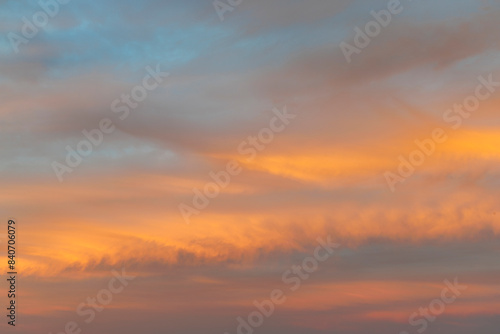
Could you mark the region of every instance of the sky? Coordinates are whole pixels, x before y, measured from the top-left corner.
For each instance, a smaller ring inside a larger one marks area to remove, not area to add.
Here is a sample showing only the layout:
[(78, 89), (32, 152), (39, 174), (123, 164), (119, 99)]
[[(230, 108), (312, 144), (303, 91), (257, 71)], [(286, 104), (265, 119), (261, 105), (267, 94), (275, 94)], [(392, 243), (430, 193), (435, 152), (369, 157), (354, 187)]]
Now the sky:
[[(366, 0), (118, 1), (7, 1), (0, 2), (0, 213), (4, 232), (9, 218), (16, 220), (18, 280), (16, 329), (9, 325), (2, 313), (1, 333), (45, 333), (306, 334), (497, 333), (500, 323), (500, 187), (500, 117), (499, 2), (494, 0), (390, 1)], [(2, 306), (8, 303), (6, 235), (1, 233)], [(261, 304), (268, 305), (274, 290), (284, 294), (273, 303), (271, 315), (249, 320)], [(97, 296), (98, 305), (88, 302)]]

